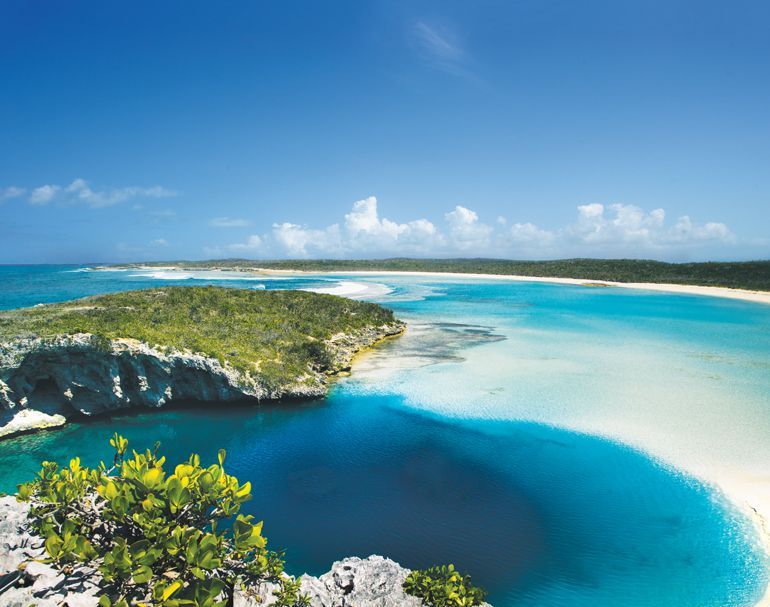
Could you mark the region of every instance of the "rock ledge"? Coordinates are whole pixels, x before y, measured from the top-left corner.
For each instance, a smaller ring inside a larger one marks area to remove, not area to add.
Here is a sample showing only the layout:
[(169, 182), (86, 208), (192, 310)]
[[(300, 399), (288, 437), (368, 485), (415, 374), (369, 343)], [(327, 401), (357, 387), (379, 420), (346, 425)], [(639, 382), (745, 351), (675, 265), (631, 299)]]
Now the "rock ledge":
[(396, 322), (335, 335), (323, 343), (330, 360), (324, 368), (309, 367), (303, 375), (273, 387), (257, 372), (246, 373), (216, 359), (197, 353), (154, 346), (129, 338), (105, 340), (89, 333), (82, 333), (45, 338), (31, 337), (0, 344), (0, 438), (32, 430), (63, 425), (72, 414), (92, 415), (130, 407), (161, 407), (172, 401), (229, 402), (248, 400), (255, 401), (325, 396), (330, 376), (348, 369), (355, 354), (386, 337), (403, 333), (404, 323)]

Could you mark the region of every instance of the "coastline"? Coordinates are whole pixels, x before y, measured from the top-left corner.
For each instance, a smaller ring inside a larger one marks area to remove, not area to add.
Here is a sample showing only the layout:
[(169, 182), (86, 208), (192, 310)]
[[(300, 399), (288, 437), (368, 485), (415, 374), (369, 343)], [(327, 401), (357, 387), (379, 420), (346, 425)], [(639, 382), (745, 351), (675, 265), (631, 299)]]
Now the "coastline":
[[(659, 283), (630, 283), (590, 279), (583, 279), (513, 275), (506, 275), (475, 273), (453, 273), (418, 271), (346, 271), (324, 272), (293, 270), (258, 269), (254, 272), (257, 276), (261, 274), (272, 275), (339, 275), (362, 276), (393, 275), (435, 277), (459, 279), (463, 278), (561, 284), (578, 286), (615, 287), (631, 289), (726, 298), (770, 305), (770, 291), (758, 291), (721, 287)], [(169, 267), (168, 269), (182, 270), (182, 267)]]
[[(709, 474), (700, 467), (688, 465), (686, 461), (672, 461), (648, 446), (635, 441), (634, 447), (638, 448), (653, 458), (689, 475), (715, 490), (721, 492), (730, 503), (750, 520), (756, 534), (756, 540), (764, 550), (770, 567), (770, 479), (750, 477), (735, 470), (719, 470)], [(369, 276), (400, 275), (460, 279), (464, 278), (545, 283), (579, 286), (614, 287), (651, 291), (726, 298), (762, 304), (770, 305), (770, 292), (704, 286), (657, 283), (624, 283), (612, 281), (586, 280), (567, 278), (535, 277), (511, 275), (472, 274), (460, 273), (377, 271), (340, 271), (331, 274), (342, 276)], [(263, 271), (268, 274), (307, 275), (324, 275), (329, 273), (323, 272), (296, 271), (286, 272), (269, 269)], [(770, 581), (764, 593), (755, 607), (770, 607)], [(608, 439), (626, 443), (621, 436), (599, 432)], [(596, 433), (596, 429), (575, 428), (575, 430)]]
[[(671, 283), (623, 282), (606, 280), (551, 277), (505, 274), (450, 272), (381, 270), (351, 270), (327, 271), (261, 268), (257, 266), (249, 269), (236, 269), (225, 267), (200, 270), (190, 269), (183, 266), (170, 264), (161, 266), (136, 266), (136, 270), (171, 271), (181, 271), (232, 272), (249, 274), (256, 277), (263, 276), (325, 276), (329, 275), (342, 276), (395, 276), (436, 277), (456, 279), (476, 279), (526, 282), (599, 287), (613, 287), (669, 293), (725, 298), (770, 305), (770, 291), (765, 291), (735, 288)], [(94, 271), (117, 271), (121, 266), (95, 266)], [(336, 293), (345, 296), (345, 292)]]

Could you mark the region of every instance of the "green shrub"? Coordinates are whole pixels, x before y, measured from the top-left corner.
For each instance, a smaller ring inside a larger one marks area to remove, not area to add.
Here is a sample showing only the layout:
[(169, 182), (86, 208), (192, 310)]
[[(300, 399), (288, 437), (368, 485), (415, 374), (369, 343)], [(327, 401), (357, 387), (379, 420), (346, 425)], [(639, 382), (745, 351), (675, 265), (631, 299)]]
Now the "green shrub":
[(470, 576), (461, 574), (451, 565), (438, 566), (423, 570), (415, 570), (409, 573), (403, 585), (404, 591), (408, 594), (418, 597), (429, 607), (466, 607), (480, 605), (485, 601), (485, 591), (472, 585)]
[(94, 470), (81, 466), (79, 458), (72, 459), (67, 467), (60, 469), (55, 463), (45, 462), (34, 481), (18, 486), (18, 500), (31, 502), (31, 516), (36, 529), (45, 539), (45, 548), (51, 562), (64, 566), (68, 563), (86, 563), (97, 568), (104, 579), (104, 594), (99, 601), (101, 606), (155, 605), (165, 607), (223, 607), (231, 601), (234, 585), (268, 580), (278, 583), (278, 605), (289, 607), (309, 604), (307, 599), (299, 595), (299, 584), (283, 576), (282, 554), (267, 550), (261, 523), (239, 513), (242, 504), (251, 498), (251, 483), (242, 483), (224, 471), (225, 451), (219, 450), (218, 463), (203, 468), (197, 455), (176, 466), (170, 474), (164, 468), (165, 458), (158, 455), (158, 447), (127, 457), (128, 441), (116, 433), (109, 442), (115, 449), (114, 462), (109, 469), (103, 462)]

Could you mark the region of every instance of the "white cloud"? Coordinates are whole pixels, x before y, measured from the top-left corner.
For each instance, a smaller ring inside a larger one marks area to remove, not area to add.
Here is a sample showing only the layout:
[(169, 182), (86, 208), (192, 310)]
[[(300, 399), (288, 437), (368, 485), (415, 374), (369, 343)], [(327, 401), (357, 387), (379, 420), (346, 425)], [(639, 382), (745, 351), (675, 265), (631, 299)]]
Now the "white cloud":
[(233, 251), (240, 252), (256, 252), (260, 250), (263, 244), (262, 238), (258, 235), (251, 235), (245, 243), (238, 243), (230, 245), (228, 248)]
[(485, 251), (490, 246), (490, 237), (495, 229), (490, 226), (479, 222), (477, 213), (465, 207), (457, 205), (453, 211), (445, 214), (445, 218), (449, 224), (450, 228), (449, 234), (453, 247), (460, 251), (474, 250), (481, 251)]
[(406, 252), (431, 244), (436, 238), (438, 232), (435, 226), (426, 219), (419, 219), (404, 223), (398, 223), (385, 218), (379, 218), (376, 197), (369, 198), (355, 202), (350, 213), (345, 215), (345, 242), (340, 244), (345, 248), (388, 251), (398, 248)]
[(169, 242), (165, 239), (164, 238), (160, 238), (154, 240), (150, 242), (150, 246), (155, 247), (167, 247), (169, 246)]
[(55, 185), (44, 185), (33, 189), (29, 196), (28, 201), (30, 204), (38, 206), (45, 205), (52, 201), (61, 189), (61, 186)]
[(99, 208), (111, 206), (139, 197), (146, 198), (164, 198), (176, 196), (177, 192), (160, 186), (142, 187), (132, 186), (99, 191), (92, 189), (84, 179), (78, 178), (65, 188), (66, 193), (70, 194), (72, 199), (82, 202), (93, 208)]
[(26, 191), (24, 188), (14, 186), (10, 186), (0, 190), (0, 202), (13, 199), (18, 198), (24, 195)]
[(642, 251), (653, 252), (667, 249), (696, 246), (709, 242), (729, 243), (735, 238), (725, 224), (712, 222), (701, 225), (694, 224), (688, 216), (681, 216), (672, 227), (666, 227), (666, 212), (660, 208), (647, 212), (635, 205), (621, 204), (605, 205), (594, 203), (578, 206), (578, 221), (556, 236), (574, 244), (594, 246), (598, 252), (631, 251)]
[[(134, 186), (96, 190), (92, 189), (84, 179), (78, 177), (68, 185), (48, 184), (32, 188), (27, 201), (32, 205), (43, 206), (57, 199), (65, 203), (84, 204), (94, 208), (109, 207), (130, 200), (138, 198), (164, 198), (176, 196), (178, 192), (159, 186), (144, 187)], [(22, 188), (10, 187), (0, 191), (0, 201), (21, 196), (27, 191)], [(137, 203), (132, 208), (140, 210), (141, 204)]]
[(734, 236), (724, 223), (709, 222), (702, 226), (694, 225), (689, 216), (686, 215), (679, 218), (677, 222), (668, 234), (670, 241), (675, 242), (685, 242), (694, 240), (707, 241), (711, 240), (722, 241), (734, 241)]
[[(658, 239), (665, 220), (665, 213), (663, 209), (656, 209), (648, 213), (633, 205), (614, 204), (607, 207), (597, 203), (578, 206), (578, 222), (570, 227), (570, 232), (584, 242), (610, 243), (615, 242), (642, 242)], [(605, 210), (609, 211), (610, 215), (605, 214)]]
[(424, 217), (401, 223), (381, 216), (376, 198), (370, 197), (354, 203), (342, 222), (319, 228), (286, 222), (274, 224), (270, 233), (250, 236), (247, 241), (226, 246), (226, 250), (272, 258), (420, 256), (477, 256), (531, 258), (586, 256), (685, 258), (731, 244), (736, 239), (725, 224), (713, 222), (698, 225), (687, 216), (680, 217), (676, 222), (667, 224), (665, 211), (661, 209), (646, 211), (634, 205), (593, 203), (578, 206), (576, 218), (570, 223), (554, 229), (546, 229), (529, 222), (509, 222), (498, 218), (494, 224), (485, 224), (472, 209), (458, 204), (444, 216), (444, 224), (439, 226)]
[(276, 246), (284, 255), (300, 257), (321, 256), (327, 255), (332, 256), (343, 255), (345, 250), (342, 244), (342, 239), (339, 227), (337, 223), (322, 230), (311, 229), (296, 224), (286, 222), (273, 225), (272, 237)]
[(514, 243), (532, 245), (530, 244), (543, 245), (550, 245), (556, 236), (550, 231), (540, 229), (532, 223), (515, 223), (510, 228), (510, 236)]
[(217, 217), (210, 220), (209, 223), (210, 226), (220, 228), (231, 228), (246, 227), (250, 225), (250, 222), (248, 220), (240, 218), (221, 217)]

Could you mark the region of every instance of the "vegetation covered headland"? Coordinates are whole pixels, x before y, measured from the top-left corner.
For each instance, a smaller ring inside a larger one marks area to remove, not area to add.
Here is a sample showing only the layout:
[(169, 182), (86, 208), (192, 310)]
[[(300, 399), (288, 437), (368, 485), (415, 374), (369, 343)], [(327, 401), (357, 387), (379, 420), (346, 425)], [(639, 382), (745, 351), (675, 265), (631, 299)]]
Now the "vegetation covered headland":
[(209, 287), (167, 287), (110, 294), (0, 313), (0, 436), (35, 427), (61, 424), (70, 412), (89, 414), (131, 406), (161, 406), (174, 399), (212, 402), (324, 396), (328, 377), (349, 367), (353, 354), (385, 337), (403, 332), (404, 325), (388, 309), (375, 304), (355, 301), (331, 295), (294, 291), (266, 291)]
[(624, 259), (591, 259), (585, 258), (539, 261), (522, 261), (484, 258), (440, 259), (391, 258), (360, 260), (318, 259), (308, 260), (256, 260), (234, 259), (203, 261), (180, 261), (137, 264), (144, 266), (173, 266), (187, 269), (256, 270), (263, 269), (325, 272), (344, 271), (381, 271), (485, 274), (609, 281), (624, 283), (655, 283), (705, 286), (753, 290), (770, 291), (770, 260), (747, 261), (672, 263), (650, 260)]

